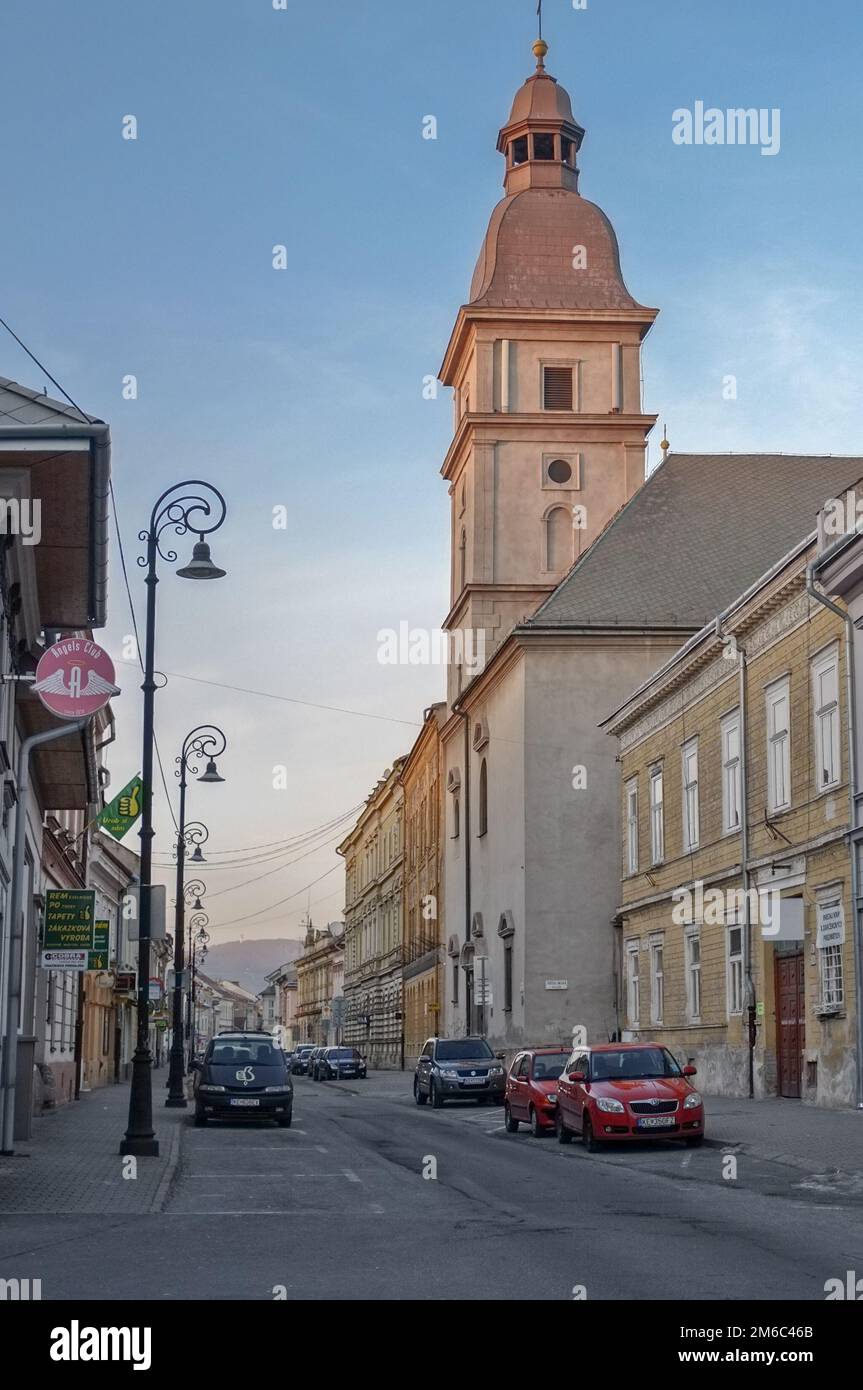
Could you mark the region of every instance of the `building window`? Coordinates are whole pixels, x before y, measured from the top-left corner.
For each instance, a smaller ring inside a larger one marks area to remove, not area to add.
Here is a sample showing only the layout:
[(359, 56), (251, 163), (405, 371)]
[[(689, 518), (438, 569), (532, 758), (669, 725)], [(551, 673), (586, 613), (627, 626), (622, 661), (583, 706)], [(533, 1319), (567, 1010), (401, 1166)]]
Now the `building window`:
[(741, 1014), (743, 1009), (743, 927), (739, 925), (729, 925), (727, 931), (727, 1003), (729, 1015)]
[(549, 481), (559, 486), (564, 486), (571, 482), (572, 476), (572, 466), (566, 459), (555, 458), (548, 463), (547, 468), (547, 476)]
[(819, 791), (838, 785), (841, 771), (839, 710), (838, 701), (839, 676), (838, 671), (838, 652), (835, 648), (816, 659), (812, 664), (816, 780)]
[(650, 774), (650, 821), (651, 843), (651, 860), (654, 865), (661, 863), (664, 856), (663, 782), (662, 768), (656, 768)]
[(459, 1002), (459, 962), (457, 957), (452, 960), (452, 1003), (457, 1006)]
[(842, 947), (840, 944), (832, 944), (819, 949), (820, 1002), (823, 1010), (836, 1010), (844, 1005), (844, 989)]
[(723, 833), (732, 833), (740, 829), (741, 799), (740, 719), (738, 710), (721, 720), (720, 728), (722, 767), (722, 817)]
[(626, 855), (627, 873), (631, 875), (638, 873), (638, 789), (637, 778), (626, 784)]
[(689, 1022), (699, 1022), (701, 1014), (701, 966), (700, 937), (697, 932), (692, 932), (685, 937), (686, 983), (686, 1006), (687, 1018)]
[(451, 838), (455, 839), (459, 838), (460, 832), (460, 799), (456, 796), (452, 800), (453, 812), (453, 829)]
[(487, 833), (488, 823), (487, 761), (483, 758), (480, 765), (479, 786), (478, 831), (478, 836), (482, 837)]
[(526, 135), (515, 139), (511, 144), (512, 163), (515, 167), (528, 161), (528, 140)]
[(626, 968), (627, 1000), (627, 1017), (630, 1027), (639, 1027), (640, 1003), (639, 946), (639, 941), (631, 941), (627, 943)]
[(664, 1003), (664, 941), (660, 938), (650, 942), (651, 988), (651, 1023), (657, 1025), (663, 1023)]
[(460, 589), (464, 587), (466, 578), (466, 532), (464, 528), (461, 531), (459, 543), (459, 581)]
[(694, 739), (684, 745), (682, 752), (683, 796), (683, 841), (685, 850), (692, 850), (698, 847), (699, 839), (698, 755), (698, 740)]
[(766, 692), (768, 775), (768, 809), (775, 812), (790, 806), (790, 696), (789, 681), (787, 677), (768, 688)]
[(573, 411), (573, 371), (571, 366), (544, 366), (542, 370), (543, 406), (544, 410)]
[(513, 946), (511, 936), (504, 940), (504, 1012), (511, 1012), (513, 1005)]

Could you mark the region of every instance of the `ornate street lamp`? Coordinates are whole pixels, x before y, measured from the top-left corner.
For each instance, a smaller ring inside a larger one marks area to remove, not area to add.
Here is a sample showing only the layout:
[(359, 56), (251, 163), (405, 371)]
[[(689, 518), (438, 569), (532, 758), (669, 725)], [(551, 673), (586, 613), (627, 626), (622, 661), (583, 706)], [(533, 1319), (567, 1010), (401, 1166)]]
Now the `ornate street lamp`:
[(157, 558), (171, 564), (178, 558), (175, 550), (162, 548), (162, 536), (171, 531), (180, 536), (193, 532), (199, 536), (190, 565), (177, 572), (184, 578), (220, 578), (224, 573), (213, 564), (205, 538), (222, 526), (228, 509), (221, 493), (207, 482), (192, 480), (175, 485), (160, 495), (152, 510), (148, 529), (139, 533), (139, 539), (146, 544), (146, 554), (137, 558), (140, 566), (146, 569), (146, 613), (143, 693), (142, 814), (141, 818), (140, 887), (137, 999), (137, 1044), (133, 1060), (128, 1125), (119, 1149), (122, 1155), (157, 1156), (159, 1151), (152, 1124), (152, 1059), (149, 1046), (148, 986), (150, 967), (152, 852), (152, 805), (154, 742), (155, 642)]
[(190, 1070), (194, 1059), (197, 1030), (196, 1001), (196, 973), (198, 967), (206, 957), (210, 936), (206, 929), (209, 919), (204, 911), (198, 911), (190, 920), (190, 933), (195, 933), (192, 939), (191, 972), (190, 988), (188, 998), (187, 1027), (187, 1037), (189, 1041), (189, 1064)]
[[(215, 759), (225, 751), (227, 742), (223, 731), (216, 725), (201, 725), (192, 730), (185, 738), (180, 755), (175, 760), (179, 764), (176, 774), (180, 781), (179, 819), (176, 846), (177, 869), (175, 915), (174, 985), (172, 1011), (172, 1038), (166, 1106), (170, 1108), (187, 1108), (184, 1086), (183, 1001), (183, 973), (185, 961), (184, 924), (186, 902), (184, 878), (185, 871), (186, 835), (185, 812), (188, 773), (199, 781), (211, 783), (225, 781), (217, 772)], [(207, 758), (205, 773), (199, 775), (198, 762)]]

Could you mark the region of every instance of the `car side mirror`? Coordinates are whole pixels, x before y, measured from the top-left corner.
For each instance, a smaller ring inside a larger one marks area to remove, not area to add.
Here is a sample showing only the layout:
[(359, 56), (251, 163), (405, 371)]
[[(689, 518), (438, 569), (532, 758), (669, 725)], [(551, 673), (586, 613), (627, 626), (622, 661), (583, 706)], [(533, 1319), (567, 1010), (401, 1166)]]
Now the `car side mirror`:
[(575, 1071), (570, 1073), (568, 1079), (574, 1082), (583, 1083), (587, 1081), (587, 1074), (582, 1071)]
[(507, 1054), (503, 1051), (499, 1051), (495, 1053), (495, 1057), (499, 1060), (504, 1060)]
[(193, 1071), (200, 1071), (202, 1063), (198, 1059), (194, 1059), (191, 1063), (190, 1069)]
[(684, 1076), (695, 1076), (697, 1073), (697, 1068), (693, 1065), (689, 1064), (684, 1066), (682, 1070)]

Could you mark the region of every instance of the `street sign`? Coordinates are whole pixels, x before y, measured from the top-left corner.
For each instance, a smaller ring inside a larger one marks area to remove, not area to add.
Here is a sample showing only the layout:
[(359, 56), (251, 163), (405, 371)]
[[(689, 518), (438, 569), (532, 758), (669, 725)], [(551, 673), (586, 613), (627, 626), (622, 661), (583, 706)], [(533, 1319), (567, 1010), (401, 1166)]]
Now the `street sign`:
[[(154, 884), (149, 887), (150, 903), (150, 939), (154, 941), (166, 939), (166, 887), (161, 884)], [(138, 941), (139, 935), (140, 887), (136, 884), (130, 887), (124, 901), (124, 915), (127, 925), (127, 936), (129, 941)]]
[(56, 643), (44, 652), (38, 664), (33, 688), (44, 706), (61, 719), (75, 720), (94, 714), (108, 703), (111, 697), (120, 693), (115, 683), (115, 671), (110, 657), (101, 647), (85, 637), (70, 637)]
[(108, 968), (109, 942), (109, 922), (105, 920), (97, 920), (94, 925), (93, 948), (88, 954), (87, 970), (103, 970)]
[(163, 985), (162, 980), (158, 977), (151, 977), (148, 982), (148, 999), (152, 1002), (160, 1003), (163, 995)]
[(86, 953), (94, 948), (94, 918), (95, 892), (91, 890), (47, 890), (46, 895), (43, 944), (43, 950), (77, 950)]
[(121, 841), (140, 816), (142, 803), (142, 778), (138, 776), (129, 781), (126, 785), (101, 812), (97, 819), (99, 826), (113, 836), (116, 840)]
[(491, 1005), (493, 1001), (492, 981), (479, 979), (474, 982), (474, 1001), (475, 1005), (480, 1006)]
[(136, 973), (133, 971), (122, 971), (116, 973), (114, 987), (115, 993), (134, 993), (136, 990)]
[(49, 970), (62, 970), (85, 971), (88, 967), (88, 950), (44, 950), (41, 954), (41, 968)]

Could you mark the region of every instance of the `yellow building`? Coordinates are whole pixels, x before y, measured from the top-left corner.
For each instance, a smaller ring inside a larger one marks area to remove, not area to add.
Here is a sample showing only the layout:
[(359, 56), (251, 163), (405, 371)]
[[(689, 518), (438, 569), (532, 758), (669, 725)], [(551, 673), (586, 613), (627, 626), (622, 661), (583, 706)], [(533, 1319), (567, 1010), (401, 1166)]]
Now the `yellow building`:
[(314, 1043), (321, 1046), (339, 1044), (342, 1040), (342, 1011), (344, 987), (344, 936), (342, 923), (330, 923), (324, 930), (316, 930), (310, 920), (307, 925), (303, 955), (296, 960), (296, 1032), (298, 1041)]
[(442, 1025), (444, 952), (442, 872), (443, 863), (442, 844), (443, 803), (440, 732), (446, 717), (446, 706), (441, 701), (425, 711), (423, 727), (402, 768), (400, 780), (404, 790), (404, 930), (403, 1002), (406, 1062), (416, 1058), (428, 1037), (437, 1033)]
[(403, 892), (403, 789), (399, 779), (405, 759), (401, 757), (382, 775), (351, 832), (337, 848), (345, 860), (346, 880), (345, 915), (345, 1005), (344, 1042), (363, 1051), (372, 1067), (397, 1068), (404, 1064), (404, 1022), (402, 1006)]
[(790, 1096), (823, 1105), (852, 1104), (856, 1082), (853, 914), (850, 895), (849, 808), (844, 622), (807, 591), (807, 565), (816, 552), (810, 538), (694, 637), (605, 723), (620, 743), (623, 889), (617, 925), (618, 1018), (624, 1037), (660, 1039), (679, 1059), (697, 1065), (702, 1087), (712, 1093)]

